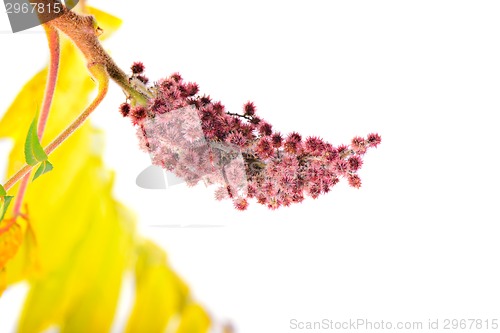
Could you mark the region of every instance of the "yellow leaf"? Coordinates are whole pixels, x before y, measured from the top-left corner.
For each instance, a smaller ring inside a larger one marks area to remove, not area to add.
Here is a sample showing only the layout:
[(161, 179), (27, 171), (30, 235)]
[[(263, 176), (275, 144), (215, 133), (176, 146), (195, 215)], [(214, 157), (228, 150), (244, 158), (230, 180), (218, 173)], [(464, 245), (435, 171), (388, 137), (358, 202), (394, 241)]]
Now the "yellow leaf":
[[(88, 73), (85, 62), (77, 50), (70, 41), (62, 39), (61, 60), (54, 98), (49, 119), (42, 142), (43, 147), (49, 143), (70, 123), (83, 111), (95, 86)], [(35, 221), (50, 219), (58, 211), (57, 203), (63, 202), (69, 190), (69, 184), (68, 179), (75, 179), (80, 167), (84, 164), (89, 154), (101, 152), (92, 152), (94, 140), (91, 127), (87, 124), (83, 126), (57, 150), (51, 156), (51, 161), (60, 169), (64, 168), (64, 172), (55, 172), (45, 175), (43, 181), (39, 180), (30, 186), (27, 203), (29, 200), (29, 193), (43, 193), (43, 188), (58, 183), (58, 191), (52, 191), (51, 196), (45, 195), (47, 208), (38, 212), (32, 211)], [(24, 138), (28, 130), (30, 121), (34, 116), (37, 106), (42, 104), (47, 72), (46, 68), (37, 74), (25, 85), (3, 117), (0, 121), (0, 137), (8, 137), (14, 140), (14, 146), (9, 157), (8, 176), (12, 175), (24, 165)], [(40, 252), (51, 252), (51, 256), (40, 253), (41, 263), (48, 270), (52, 267), (58, 267), (69, 255), (73, 237), (62, 237), (63, 242), (59, 243), (59, 253), (53, 253), (51, 248), (40, 247)], [(50, 241), (51, 237), (58, 237), (57, 234), (77, 237), (82, 230), (75, 224), (62, 223), (60, 214), (56, 224), (61, 222), (62, 228), (57, 229), (57, 225), (53, 225), (46, 235), (35, 224), (33, 228), (41, 242)], [(23, 254), (9, 269), (8, 279), (10, 284), (24, 278), (26, 271), (30, 270), (21, 258), (28, 258), (29, 254)], [(117, 29), (121, 21), (111, 15), (95, 10), (93, 13), (98, 21), (111, 32)], [(67, 161), (63, 165), (58, 161), (62, 159)], [(16, 193), (16, 187), (8, 193)], [(84, 222), (82, 218), (80, 227), (84, 227)]]
[(28, 219), (24, 236), (23, 244), (25, 252), (25, 262), (26, 272), (27, 276), (33, 276), (31, 275), (40, 272), (40, 266), (38, 248), (37, 243), (36, 236), (29, 220)]
[(1, 297), (6, 288), (7, 284), (6, 277), (6, 273), (4, 268), (3, 268), (1, 269), (0, 270), (0, 297)]
[(198, 304), (193, 303), (186, 306), (182, 315), (180, 323), (176, 333), (204, 333), (208, 332), (210, 325), (210, 319), (208, 315), (202, 307)]
[[(88, 99), (94, 88), (94, 84), (88, 74), (84, 60), (70, 41), (62, 39), (61, 60), (55, 94), (48, 123), (42, 143), (44, 147), (55, 138), (87, 105)], [(11, 176), (24, 165), (24, 138), (29, 127), (29, 119), (34, 117), (36, 111), (42, 103), (47, 74), (47, 68), (38, 73), (25, 85), (3, 117), (0, 121), (0, 137), (7, 137), (14, 140), (14, 146), (10, 154), (7, 175)], [(66, 186), (70, 184), (66, 179), (74, 179), (81, 166), (85, 161), (92, 147), (92, 139), (89, 126), (85, 125), (67, 141), (74, 145), (67, 148), (62, 147), (51, 156), (51, 161), (56, 163), (59, 156), (66, 155), (70, 149), (71, 160), (66, 161), (64, 172), (53, 173), (40, 183), (30, 187), (30, 191), (37, 193), (35, 187), (41, 189), (52, 184), (58, 184), (59, 191), (52, 191), (51, 196), (44, 196), (47, 201), (47, 207), (57, 208), (56, 202), (61, 202), (69, 190)], [(52, 266), (58, 267), (69, 254), (68, 246), (72, 245), (72, 239), (68, 237), (68, 242), (60, 244), (59, 253), (53, 253), (51, 248), (46, 250), (52, 253), (50, 257), (41, 253), (42, 263), (48, 270)], [(88, 7), (99, 23), (110, 34), (118, 28), (121, 22), (118, 18), (98, 10)], [(9, 284), (24, 278), (26, 272), (31, 270), (26, 264), (24, 259), (32, 257), (28, 254), (22, 254), (9, 270)], [(77, 236), (81, 230), (70, 224), (65, 228), (56, 230), (57, 226), (53, 226), (52, 230), (48, 230), (47, 239), (53, 236), (57, 238), (57, 233)], [(33, 212), (36, 220), (51, 218), (55, 212), (48, 209), (38, 213)], [(9, 192), (16, 193), (17, 187)], [(42, 243), (45, 238), (40, 234)], [(43, 229), (35, 232), (43, 233)], [(40, 251), (46, 251), (43, 246)], [(20, 252), (26, 252), (25, 248)]]
[(164, 332), (168, 322), (172, 317), (180, 312), (187, 300), (189, 293), (188, 287), (181, 280), (167, 265), (166, 256), (163, 250), (153, 243), (146, 241), (139, 246), (137, 250), (138, 254), (136, 266), (136, 297), (133, 309), (127, 325), (126, 332), (130, 333), (141, 332), (155, 333), (156, 332)]
[(16, 221), (8, 220), (4, 220), (0, 225), (0, 270), (2, 270), (9, 259), (10, 260), (16, 254), (18, 250), (21, 245), (23, 237), (23, 232), (20, 225)]
[[(135, 228), (135, 216), (112, 197), (113, 173), (106, 169), (102, 160), (103, 134), (87, 122), (50, 155), (50, 160), (57, 169), (29, 185), (25, 198), (29, 211), (28, 224), (9, 229), (9, 236), (1, 239), (6, 242), (7, 246), (0, 245), (0, 264), (7, 261), (4, 270), (0, 268), (0, 294), (4, 286), (26, 279), (31, 283), (18, 326), (19, 333), (41, 332), (53, 325), (59, 326), (61, 332), (108, 332), (112, 324), (124, 274), (130, 267), (135, 267), (136, 281), (136, 299), (127, 327), (127, 332), (163, 332), (171, 319), (180, 320), (185, 332), (202, 332), (209, 322), (202, 309), (192, 305), (188, 287), (167, 264), (165, 252), (153, 243), (138, 239)], [(60, 69), (50, 116), (41, 145), (46, 146), (85, 109), (95, 86), (79, 53), (70, 42), (62, 40)], [(0, 136), (14, 139), (14, 147), (9, 157), (8, 170), (9, 177), (24, 164), (24, 139), (37, 107), (42, 101), (47, 72), (45, 68), (26, 84), (0, 122)], [(104, 31), (103, 38), (116, 29), (121, 21), (103, 12), (89, 8)], [(17, 186), (8, 193), (15, 195)]]
[[(29, 186), (25, 199), (30, 211), (30, 227), (36, 236), (38, 265), (37, 274), (33, 276), (25, 274), (35, 267), (33, 255), (34, 236), (21, 247), (20, 253), (7, 264), (7, 276), (9, 284), (30, 276), (31, 285), (19, 324), (19, 332), (40, 332), (52, 325), (59, 325), (62, 332), (107, 332), (112, 323), (124, 272), (130, 265), (130, 259), (133, 251), (134, 219), (130, 213), (112, 198), (113, 174), (106, 170), (102, 162), (102, 135), (86, 123), (49, 157), (58, 170), (46, 175)], [(61, 49), (61, 63), (52, 107), (43, 142), (44, 146), (59, 134), (87, 106), (94, 84), (79, 53), (70, 42), (64, 40)], [(0, 136), (13, 138), (15, 144), (9, 159), (8, 172), (11, 176), (24, 162), (22, 145), (29, 120), (42, 100), (47, 72), (43, 70), (26, 84), (0, 122)], [(97, 11), (92, 13), (107, 32), (113, 31), (118, 21), (110, 15)]]
[[(103, 257), (99, 260), (94, 261), (95, 271), (92, 275), (94, 280), (91, 286), (80, 299), (78, 303), (69, 313), (61, 329), (61, 333), (88, 332), (105, 332), (109, 330), (114, 318), (114, 311), (109, 311), (116, 308), (121, 288), (121, 283), (124, 272), (130, 265), (129, 261), (132, 254), (132, 233), (134, 226), (134, 222), (129, 213), (125, 208), (118, 206), (114, 211), (110, 212), (113, 216), (108, 217), (106, 221), (115, 220), (121, 225), (121, 229), (129, 232), (125, 232), (110, 234), (100, 240), (106, 245), (88, 244), (95, 247), (84, 253), (84, 257), (81, 258), (82, 261), (88, 261), (88, 256)], [(115, 232), (117, 228), (109, 228), (109, 232)], [(81, 272), (85, 276), (89, 276), (88, 272)], [(74, 278), (81, 278), (80, 274)], [(104, 253), (96, 253), (104, 251)]]
[[(124, 271), (130, 264), (133, 241), (134, 224), (132, 216), (111, 197), (112, 175), (108, 173), (107, 177), (100, 158), (96, 156), (88, 156), (86, 163), (68, 189), (75, 197), (70, 197), (59, 204), (66, 207), (52, 212), (61, 217), (60, 224), (54, 219), (48, 219), (46, 228), (39, 228), (37, 233), (41, 259), (48, 263), (53, 256), (59, 257), (58, 265), (49, 266), (41, 262), (42, 269), (46, 270), (41, 277), (34, 279), (25, 305), (19, 326), (19, 332), (36, 332), (41, 331), (54, 324), (61, 324), (61, 332), (106, 332), (111, 325)], [(64, 258), (57, 255), (62, 243), (68, 252)], [(53, 236), (62, 241), (43, 244), (42, 239), (50, 240)], [(56, 225), (55, 235), (50, 235), (48, 224)], [(35, 215), (35, 204), (31, 204), (31, 215)], [(68, 235), (60, 234), (58, 228), (65, 230)], [(71, 239), (71, 243), (63, 241), (65, 237)], [(79, 234), (71, 231), (75, 226)]]

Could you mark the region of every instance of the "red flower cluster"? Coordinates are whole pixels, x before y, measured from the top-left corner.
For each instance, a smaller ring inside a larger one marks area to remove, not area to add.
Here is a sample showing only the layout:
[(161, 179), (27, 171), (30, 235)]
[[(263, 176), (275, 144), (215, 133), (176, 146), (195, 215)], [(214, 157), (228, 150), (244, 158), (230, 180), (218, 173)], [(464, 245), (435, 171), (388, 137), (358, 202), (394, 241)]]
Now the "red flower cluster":
[[(257, 202), (273, 209), (303, 201), (306, 194), (314, 198), (328, 192), (344, 176), (352, 187), (359, 188), (362, 182), (357, 174), (363, 163), (362, 157), (369, 148), (379, 146), (382, 137), (375, 133), (369, 134), (366, 138), (354, 137), (349, 145), (334, 146), (313, 135), (304, 139), (299, 133), (293, 132), (287, 135), (274, 131), (272, 125), (256, 115), (255, 105), (250, 101), (243, 106), (243, 114), (227, 112), (222, 104), (205, 95), (198, 95), (198, 84), (184, 82), (179, 74), (175, 73), (169, 77), (161, 80), (148, 87), (151, 97), (147, 105), (132, 106), (125, 102), (119, 107), (122, 115), (130, 118), (136, 127), (141, 148), (150, 154), (154, 165), (160, 166), (182, 178), (190, 185), (195, 185), (201, 180), (208, 184), (218, 184), (215, 194), (216, 200), (231, 199), (238, 210), (245, 210), (248, 206), (248, 199), (255, 198)], [(135, 62), (132, 68), (132, 77), (146, 84), (149, 80), (143, 75), (144, 65)]]

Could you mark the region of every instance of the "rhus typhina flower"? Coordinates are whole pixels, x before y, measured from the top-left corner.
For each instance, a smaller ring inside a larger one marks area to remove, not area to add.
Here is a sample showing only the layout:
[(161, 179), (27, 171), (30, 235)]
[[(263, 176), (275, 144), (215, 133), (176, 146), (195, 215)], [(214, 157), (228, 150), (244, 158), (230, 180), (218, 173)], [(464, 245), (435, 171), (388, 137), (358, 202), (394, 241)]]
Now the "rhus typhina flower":
[[(293, 132), (287, 135), (274, 131), (273, 126), (257, 115), (254, 103), (248, 102), (244, 105), (242, 114), (228, 112), (220, 102), (214, 101), (208, 95), (198, 95), (198, 84), (184, 82), (180, 74), (176, 73), (147, 86), (150, 98), (147, 104), (132, 106), (127, 103), (122, 104), (119, 109), (122, 115), (130, 118), (136, 127), (141, 148), (150, 154), (153, 164), (160, 166), (184, 179), (188, 185), (195, 185), (200, 181), (216, 185), (215, 196), (217, 200), (232, 199), (235, 209), (246, 210), (250, 198), (272, 209), (303, 201), (306, 195), (316, 199), (321, 193), (327, 193), (343, 176), (352, 187), (359, 188), (362, 183), (357, 173), (363, 164), (362, 158), (368, 149), (380, 145), (381, 137), (374, 132), (365, 138), (357, 136), (347, 145), (334, 146), (315, 136), (303, 138), (299, 133)], [(140, 63), (133, 63), (131, 80), (149, 81), (143, 74), (144, 66)]]

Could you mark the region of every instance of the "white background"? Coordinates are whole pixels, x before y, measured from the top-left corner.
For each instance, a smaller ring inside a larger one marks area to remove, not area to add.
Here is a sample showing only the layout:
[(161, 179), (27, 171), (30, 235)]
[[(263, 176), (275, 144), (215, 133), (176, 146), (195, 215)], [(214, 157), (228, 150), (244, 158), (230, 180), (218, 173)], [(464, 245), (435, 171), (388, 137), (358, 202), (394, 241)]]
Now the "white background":
[[(159, 242), (168, 252), (170, 262), (192, 288), (195, 295), (219, 321), (232, 320), (239, 333), (299, 332), (290, 328), (290, 319), (302, 321), (365, 319), (376, 321), (424, 321), (431, 319), (500, 319), (500, 244), (498, 122), (500, 103), (500, 3), (494, 1), (256, 1), (88, 1), (124, 19), (123, 28), (105, 44), (119, 65), (126, 69), (134, 61), (144, 61), (149, 77), (154, 80), (178, 70), (186, 80), (199, 82), (202, 92), (222, 101), (231, 111), (239, 111), (244, 101), (255, 101), (259, 114), (284, 133), (296, 130), (305, 135), (317, 135), (334, 144), (348, 143), (353, 136), (377, 132), (383, 137), (381, 147), (369, 151), (360, 174), (364, 185), (358, 190), (348, 187), (344, 180), (330, 193), (315, 200), (308, 198), (303, 204), (271, 211), (253, 202), (247, 212), (236, 212), (229, 202), (215, 202), (212, 188), (176, 186), (163, 191), (143, 190), (135, 185), (135, 176), (149, 164), (149, 157), (138, 150), (132, 126), (118, 114), (117, 107), (125, 99), (116, 85), (91, 120), (107, 132), (106, 161), (117, 173), (116, 195), (138, 213), (141, 233)], [(0, 112), (6, 109), (24, 82), (48, 60), (43, 33), (8, 34), (4, 33), (1, 38)], [(11, 331), (25, 288), (20, 286), (9, 289), (0, 301), (0, 332)], [(120, 316), (126, 315), (133, 294), (125, 287)], [(6, 14), (1, 13), (0, 29), (9, 30)], [(172, 227), (172, 225), (206, 224), (206, 228)], [(0, 160), (5, 161), (7, 144), (3, 143)]]

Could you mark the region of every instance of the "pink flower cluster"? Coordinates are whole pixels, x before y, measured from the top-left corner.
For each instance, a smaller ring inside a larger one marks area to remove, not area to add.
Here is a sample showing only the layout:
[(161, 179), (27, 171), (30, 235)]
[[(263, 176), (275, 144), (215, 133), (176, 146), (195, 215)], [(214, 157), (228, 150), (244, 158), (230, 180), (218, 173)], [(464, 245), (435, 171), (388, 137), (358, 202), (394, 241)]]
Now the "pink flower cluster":
[[(255, 105), (250, 101), (244, 105), (242, 114), (228, 112), (222, 104), (205, 95), (198, 95), (198, 84), (184, 82), (180, 75), (176, 73), (149, 86), (148, 90), (152, 96), (147, 105), (132, 106), (125, 102), (119, 107), (122, 115), (131, 119), (136, 126), (141, 148), (150, 154), (154, 165), (160, 166), (182, 178), (191, 186), (202, 180), (207, 184), (218, 184), (215, 194), (216, 200), (231, 199), (238, 210), (245, 210), (248, 206), (248, 199), (255, 198), (257, 202), (273, 209), (304, 201), (305, 195), (315, 198), (328, 191), (344, 176), (352, 187), (359, 188), (362, 183), (357, 173), (363, 164), (362, 158), (368, 148), (377, 147), (382, 138), (374, 132), (366, 137), (354, 137), (349, 145), (334, 146), (315, 136), (303, 138), (299, 133), (294, 132), (284, 135), (274, 130), (273, 126), (257, 115)], [(143, 75), (144, 67), (141, 63), (133, 63), (131, 80), (136, 79), (147, 85), (148, 79)]]

